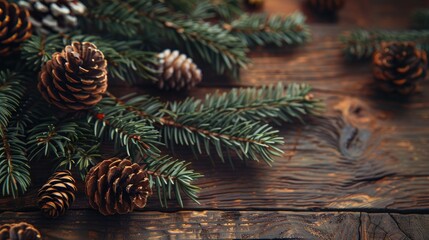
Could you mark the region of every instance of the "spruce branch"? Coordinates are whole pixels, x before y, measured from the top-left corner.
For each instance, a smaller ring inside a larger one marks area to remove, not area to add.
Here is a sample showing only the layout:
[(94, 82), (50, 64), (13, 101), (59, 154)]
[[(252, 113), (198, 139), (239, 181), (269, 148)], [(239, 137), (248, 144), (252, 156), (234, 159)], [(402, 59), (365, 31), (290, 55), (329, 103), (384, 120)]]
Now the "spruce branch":
[(19, 194), (23, 194), (28, 188), (31, 182), (30, 175), (30, 169), (26, 155), (26, 146), (23, 140), (24, 136), (18, 132), (20, 131), (13, 127), (8, 127), (0, 126), (0, 184), (3, 196), (11, 195), (15, 198)]
[(305, 23), (305, 18), (303, 14), (297, 12), (285, 17), (278, 15), (269, 16), (265, 14), (244, 14), (239, 18), (229, 23), (224, 23), (223, 28), (243, 40), (249, 46), (263, 46), (273, 44), (278, 46), (300, 44), (308, 41), (310, 35), (308, 26)]
[(23, 97), (27, 88), (25, 83), (24, 83), (27, 79), (25, 75), (20, 73), (16, 73), (8, 70), (3, 70), (5, 71), (0, 71), (0, 127), (6, 128), (12, 116), (20, 105)]
[(416, 43), (418, 47), (426, 51), (429, 51), (429, 30), (425, 30), (395, 31), (375, 30), (371, 31), (367, 30), (356, 30), (351, 32), (343, 34), (340, 38), (344, 45), (344, 52), (346, 56), (351, 59), (365, 59), (371, 57), (373, 53), (376, 49), (380, 48), (381, 42), (398, 41), (411, 41)]
[(112, 2), (121, 3), (121, 7), (139, 15), (140, 22), (146, 32), (156, 32), (159, 38), (168, 40), (173, 42), (178, 46), (183, 46), (185, 51), (193, 58), (200, 59), (208, 63), (213, 65), (215, 70), (221, 74), (228, 70), (229, 71), (237, 72), (239, 67), (245, 67), (248, 62), (246, 55), (247, 50), (245, 44), (238, 38), (230, 34), (219, 26), (215, 24), (211, 24), (190, 19), (184, 18), (183, 14), (172, 11), (162, 3), (156, 3), (156, 1), (150, 1), (128, 0), (125, 1), (111, 0)]
[(193, 182), (203, 176), (188, 168), (189, 164), (183, 161), (175, 160), (167, 156), (163, 156), (158, 158), (150, 158), (146, 159), (144, 167), (147, 171), (149, 175), (151, 187), (155, 187), (157, 190), (158, 197), (162, 206), (168, 208), (167, 201), (172, 198), (173, 191), (177, 201), (182, 208), (184, 206), (182, 198), (182, 194), (187, 195), (190, 199), (199, 204), (197, 197), (200, 188), (194, 185)]
[(93, 124), (95, 136), (102, 139), (112, 140), (117, 148), (125, 148), (128, 155), (135, 160), (139, 155), (144, 158), (151, 156), (158, 156), (160, 152), (156, 145), (163, 145), (159, 140), (159, 133), (151, 124), (148, 120), (141, 118), (133, 112), (128, 112), (124, 107), (118, 107), (115, 101), (105, 97), (88, 115), (88, 122)]

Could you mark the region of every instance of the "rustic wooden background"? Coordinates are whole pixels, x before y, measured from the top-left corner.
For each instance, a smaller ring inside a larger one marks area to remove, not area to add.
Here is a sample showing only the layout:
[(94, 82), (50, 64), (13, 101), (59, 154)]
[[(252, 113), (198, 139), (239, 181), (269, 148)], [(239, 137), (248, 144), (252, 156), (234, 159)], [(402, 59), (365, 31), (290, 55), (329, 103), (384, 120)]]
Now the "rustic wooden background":
[[(429, 0), (349, 0), (336, 20), (317, 17), (305, 8), (301, 0), (266, 0), (265, 11), (272, 13), (289, 13), (299, 9), (307, 13), (313, 36), (312, 43), (297, 48), (269, 49), (258, 49), (251, 52), (253, 64), (248, 70), (242, 70), (242, 82), (233, 82), (211, 77), (206, 78), (204, 84), (189, 94), (198, 97), (218, 89), (222, 91), (237, 86), (256, 86), (279, 82), (305, 82), (313, 85), (317, 96), (326, 101), (327, 111), (322, 118), (309, 120), (307, 125), (284, 125), (281, 131), (287, 142), (283, 148), (286, 153), (271, 168), (262, 164), (252, 163), (245, 167), (240, 166), (233, 170), (226, 164), (217, 164), (213, 167), (206, 159), (193, 160), (193, 167), (206, 176), (196, 183), (203, 188), (200, 195), (201, 206), (187, 200), (185, 209), (181, 209), (172, 203), (170, 209), (162, 209), (155, 196), (145, 210), (128, 215), (105, 217), (90, 209), (82, 191), (68, 214), (60, 219), (48, 220), (41, 216), (34, 201), (37, 189), (46, 179), (46, 166), (34, 164), (34, 187), (23, 197), (16, 199), (0, 199), (0, 223), (26, 221), (38, 227), (46, 239), (176, 239), (275, 238), (334, 239), (429, 239), (429, 130), (429, 80), (422, 85), (423, 92), (406, 101), (389, 99), (377, 93), (373, 87), (369, 62), (350, 63), (344, 60), (338, 36), (342, 32), (359, 27), (402, 29), (409, 27), (409, 15), (416, 9), (429, 6)], [(148, 92), (147, 88), (130, 88), (116, 87), (110, 90), (119, 94), (135, 91)], [(180, 154), (182, 159), (192, 159), (192, 154), (184, 150)]]

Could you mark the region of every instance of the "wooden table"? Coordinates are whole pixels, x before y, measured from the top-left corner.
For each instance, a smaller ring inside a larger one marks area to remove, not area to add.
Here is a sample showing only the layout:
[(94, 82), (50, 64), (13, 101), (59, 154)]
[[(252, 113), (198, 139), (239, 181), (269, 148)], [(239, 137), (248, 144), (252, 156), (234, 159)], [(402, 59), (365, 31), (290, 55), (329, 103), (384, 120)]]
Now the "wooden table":
[[(122, 216), (105, 217), (90, 209), (82, 191), (78, 194), (77, 200), (66, 216), (55, 220), (48, 220), (42, 217), (35, 203), (36, 189), (46, 180), (47, 164), (33, 163), (33, 188), (24, 196), (17, 199), (0, 199), (0, 223), (20, 221), (26, 221), (36, 225), (47, 239), (176, 239), (274, 238), (335, 239), (429, 239), (429, 80), (423, 84), (424, 91), (407, 101), (400, 101), (388, 99), (374, 91), (369, 62), (351, 63), (344, 61), (338, 35), (344, 31), (358, 27), (378, 27), (399, 29), (408, 27), (410, 12), (421, 7), (429, 7), (428, 0), (349, 0), (346, 7), (339, 15), (338, 21), (325, 21), (309, 15), (313, 39), (311, 44), (295, 48), (254, 50), (251, 54), (253, 65), (247, 70), (242, 70), (242, 82), (223, 81), (210, 77), (190, 95), (198, 97), (218, 89), (227, 90), (233, 86), (256, 86), (279, 82), (305, 82), (313, 85), (317, 96), (326, 101), (327, 110), (323, 117), (309, 121), (307, 125), (291, 124), (283, 126), (281, 132), (287, 142), (283, 147), (286, 153), (271, 167), (253, 162), (246, 167), (237, 162), (236, 170), (232, 170), (227, 163), (213, 166), (205, 159), (193, 160), (193, 167), (206, 176), (196, 183), (203, 188), (200, 194), (201, 206), (186, 200), (186, 208), (182, 209), (172, 203), (169, 209), (161, 208), (156, 197), (152, 198), (147, 208), (142, 211)], [(302, 0), (267, 0), (265, 10), (269, 12), (290, 12), (302, 8)], [(145, 92), (145, 88), (136, 89), (116, 87), (112, 91), (118, 93), (134, 91)], [(193, 159), (192, 154), (182, 150), (179, 155), (183, 159)], [(83, 189), (83, 183), (78, 183), (79, 190)]]

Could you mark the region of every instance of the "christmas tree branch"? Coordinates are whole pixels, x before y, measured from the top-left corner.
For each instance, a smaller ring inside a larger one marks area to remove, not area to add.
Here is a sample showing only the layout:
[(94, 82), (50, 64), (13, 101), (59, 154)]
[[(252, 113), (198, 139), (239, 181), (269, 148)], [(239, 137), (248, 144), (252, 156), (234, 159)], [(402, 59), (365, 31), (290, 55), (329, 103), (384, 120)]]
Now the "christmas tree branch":
[(23, 97), (27, 88), (25, 83), (24, 85), (24, 81), (27, 80), (26, 76), (22, 74), (13, 72), (8, 70), (3, 70), (5, 71), (0, 71), (0, 126), (6, 128), (12, 116), (20, 105)]
[(183, 207), (182, 193), (189, 197), (193, 202), (199, 203), (197, 199), (197, 194), (200, 188), (191, 183), (203, 176), (188, 168), (189, 164), (183, 161), (175, 160), (167, 156), (157, 158), (150, 158), (146, 160), (144, 168), (146, 169), (149, 175), (151, 186), (156, 188), (161, 205), (168, 208), (167, 201), (172, 198), (172, 192), (174, 192), (176, 199), (181, 207)]
[(23, 140), (24, 136), (18, 132), (20, 131), (14, 127), (8, 127), (0, 126), (0, 184), (3, 196), (11, 195), (15, 198), (18, 194), (23, 193), (27, 190), (31, 182), (30, 175), (30, 169), (26, 155), (26, 146)]
[(308, 25), (305, 25), (305, 18), (303, 14), (299, 13), (294, 13), (294, 14), (284, 17), (277, 15), (269, 16), (265, 14), (253, 14), (251, 15), (245, 14), (230, 23), (223, 24), (223, 28), (245, 41), (248, 46), (253, 46), (258, 45), (262, 46), (267, 45), (274, 44), (278, 46), (286, 45), (299, 44), (306, 42), (310, 36)]
[(419, 31), (415, 30), (409, 31), (392, 31), (376, 30), (372, 31), (364, 30), (356, 30), (345, 34), (341, 36), (341, 40), (345, 46), (344, 47), (344, 52), (347, 57), (353, 59), (363, 59), (371, 57), (374, 51), (380, 47), (381, 42), (396, 41), (410, 41), (414, 42), (422, 49), (429, 51), (429, 30), (423, 30)]
[(177, 46), (183, 46), (187, 53), (194, 58), (203, 60), (208, 63), (213, 64), (215, 69), (219, 73), (223, 73), (227, 70), (232, 71), (237, 71), (238, 67), (244, 67), (248, 62), (246, 55), (247, 48), (240, 39), (235, 37), (217, 25), (195, 21), (183, 17), (183, 15), (171, 11), (163, 4), (148, 0), (144, 1), (132, 0), (121, 1), (111, 0), (115, 3), (120, 3), (122, 8), (127, 9), (132, 12), (138, 14), (140, 21), (146, 32), (157, 32), (161, 38), (175, 42)]

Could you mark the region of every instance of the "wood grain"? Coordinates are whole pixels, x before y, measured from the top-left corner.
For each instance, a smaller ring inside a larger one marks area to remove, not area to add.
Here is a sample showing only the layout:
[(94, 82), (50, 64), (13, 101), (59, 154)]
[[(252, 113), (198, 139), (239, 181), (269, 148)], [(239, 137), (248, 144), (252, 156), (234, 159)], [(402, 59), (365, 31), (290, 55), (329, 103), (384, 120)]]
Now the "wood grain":
[(300, 213), (281, 211), (264, 212), (258, 211), (183, 211), (171, 213), (166, 213), (150, 211), (120, 216), (104, 217), (92, 211), (75, 210), (58, 220), (47, 220), (38, 213), (16, 212), (7, 212), (0, 214), (0, 223), (21, 221), (27, 221), (33, 224), (39, 229), (46, 240), (57, 239), (63, 239), (66, 235), (68, 239), (110, 239), (114, 240), (125, 239), (129, 240), (136, 239), (237, 239), (264, 238), (336, 240), (375, 239), (402, 239), (425, 240), (429, 234), (429, 215), (407, 215), (383, 213), (312, 213), (304, 212)]

